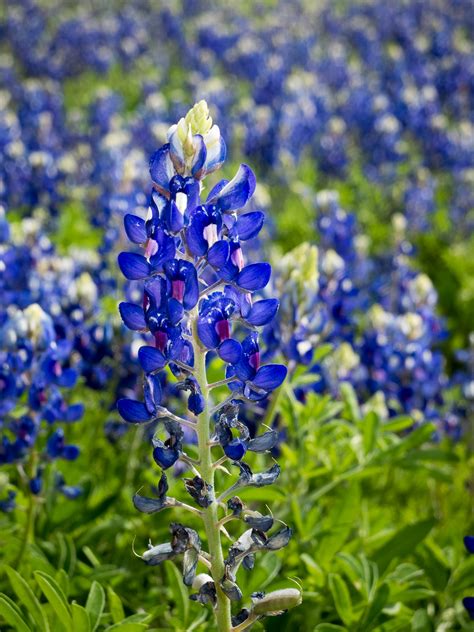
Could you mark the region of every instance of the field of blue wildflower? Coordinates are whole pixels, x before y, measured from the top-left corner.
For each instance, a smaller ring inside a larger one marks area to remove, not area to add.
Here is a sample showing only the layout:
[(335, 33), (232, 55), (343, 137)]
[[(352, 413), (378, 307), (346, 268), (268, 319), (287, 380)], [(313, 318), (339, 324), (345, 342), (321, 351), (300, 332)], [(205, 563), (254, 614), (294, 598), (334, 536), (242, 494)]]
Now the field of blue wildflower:
[(474, 6), (471, 0), (240, 1), (147, 0), (77, 3), (62, 0), (5, 0), (0, 10), (0, 632), (242, 632), (450, 632), (474, 630)]

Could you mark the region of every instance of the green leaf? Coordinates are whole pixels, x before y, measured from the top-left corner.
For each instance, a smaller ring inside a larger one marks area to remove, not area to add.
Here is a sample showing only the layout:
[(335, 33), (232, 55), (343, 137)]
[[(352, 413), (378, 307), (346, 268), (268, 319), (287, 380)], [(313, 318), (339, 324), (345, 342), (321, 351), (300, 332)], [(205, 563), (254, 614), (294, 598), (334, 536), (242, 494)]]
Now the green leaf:
[(124, 611), (120, 597), (117, 595), (111, 587), (107, 587), (107, 592), (109, 607), (113, 622), (118, 623), (122, 621), (125, 617)]
[(363, 624), (360, 629), (366, 630), (370, 630), (373, 624), (385, 606), (388, 600), (390, 594), (390, 590), (387, 584), (384, 583), (378, 587), (366, 613), (363, 619)]
[(346, 626), (350, 627), (352, 620), (352, 603), (348, 589), (342, 578), (336, 574), (329, 574), (329, 586), (334, 602), (337, 613)]
[(92, 631), (96, 630), (105, 605), (105, 592), (102, 586), (97, 581), (93, 581), (86, 603), (86, 610), (89, 616)]
[(314, 628), (314, 632), (347, 632), (347, 628), (345, 627), (334, 624), (328, 623), (320, 623)]
[(28, 626), (24, 621), (22, 616), (17, 608), (14, 603), (4, 594), (0, 594), (0, 613), (6, 622), (10, 625), (16, 630), (20, 632), (31, 632), (31, 630)]
[(62, 590), (54, 579), (47, 574), (41, 571), (35, 571), (34, 575), (39, 586), (48, 601), (51, 605), (59, 620), (69, 631), (72, 627), (72, 621), (69, 606)]
[(80, 605), (76, 603), (72, 603), (72, 610), (73, 628), (74, 632), (90, 632), (91, 629), (89, 616), (85, 608)]
[(397, 433), (412, 427), (415, 421), (410, 417), (406, 416), (397, 416), (382, 424), (382, 428), (384, 431), (389, 432)]
[(411, 628), (412, 632), (431, 632), (432, 628), (427, 612), (423, 609), (418, 609), (414, 614), (411, 623)]
[(105, 632), (141, 632), (147, 630), (148, 628), (147, 624), (132, 623), (128, 623), (124, 622), (110, 626), (105, 629)]
[(169, 583), (172, 587), (175, 598), (180, 600), (179, 610), (181, 614), (182, 621), (184, 626), (187, 624), (189, 615), (189, 606), (190, 602), (187, 590), (183, 583), (181, 573), (173, 562), (165, 562), (166, 571)]
[(113, 631), (114, 632), (140, 632), (143, 630), (147, 630), (149, 626), (147, 624), (151, 618), (150, 614), (142, 613), (138, 613), (128, 617), (122, 621), (114, 625), (108, 627), (105, 632)]
[(49, 624), (46, 616), (42, 609), (39, 601), (28, 584), (16, 570), (10, 567), (5, 565), (6, 572), (13, 590), (21, 603), (24, 605), (38, 627), (42, 631), (49, 632)]
[(325, 576), (323, 571), (317, 563), (309, 554), (303, 553), (300, 557), (307, 569), (312, 579), (317, 587), (323, 587), (325, 582)]
[(320, 539), (316, 556), (319, 564), (324, 568), (330, 566), (334, 556), (343, 546), (352, 529), (354, 522), (358, 520), (360, 512), (360, 486), (357, 482), (353, 482), (342, 489), (337, 500), (332, 508), (328, 517), (324, 523), (324, 536)]
[(366, 455), (373, 451), (377, 437), (380, 420), (378, 416), (375, 412), (369, 412), (366, 416), (362, 421), (363, 441), (364, 451)]
[(384, 572), (389, 565), (391, 561), (397, 558), (402, 558), (412, 553), (420, 542), (422, 542), (434, 526), (436, 521), (433, 519), (428, 519), (403, 527), (382, 546), (377, 550), (373, 556), (374, 561), (378, 564), (380, 571)]
[(357, 396), (353, 387), (349, 382), (341, 382), (340, 387), (341, 395), (344, 402), (346, 406), (347, 412), (351, 421), (356, 422), (361, 418), (361, 413), (359, 405), (357, 400)]

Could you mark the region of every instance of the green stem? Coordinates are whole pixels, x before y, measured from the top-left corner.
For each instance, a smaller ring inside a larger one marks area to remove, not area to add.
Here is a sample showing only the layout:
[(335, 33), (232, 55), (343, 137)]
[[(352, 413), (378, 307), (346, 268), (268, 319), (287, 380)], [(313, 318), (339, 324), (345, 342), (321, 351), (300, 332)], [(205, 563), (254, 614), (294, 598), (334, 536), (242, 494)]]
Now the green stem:
[[(203, 411), (198, 417), (197, 427), (198, 445), (201, 478), (215, 489), (215, 484), (214, 478), (215, 470), (213, 466), (210, 442), (210, 422), (209, 389), (206, 370), (206, 352), (201, 348), (197, 332), (197, 320), (196, 316), (193, 320), (193, 340), (195, 363), (195, 376), (200, 386), (202, 395), (206, 403)], [(217, 503), (213, 501), (202, 513), (208, 544), (211, 563), (211, 573), (216, 587), (217, 605), (215, 613), (219, 632), (228, 632), (232, 629), (230, 601), (221, 589), (220, 582), (224, 575), (224, 560), (221, 542)]]

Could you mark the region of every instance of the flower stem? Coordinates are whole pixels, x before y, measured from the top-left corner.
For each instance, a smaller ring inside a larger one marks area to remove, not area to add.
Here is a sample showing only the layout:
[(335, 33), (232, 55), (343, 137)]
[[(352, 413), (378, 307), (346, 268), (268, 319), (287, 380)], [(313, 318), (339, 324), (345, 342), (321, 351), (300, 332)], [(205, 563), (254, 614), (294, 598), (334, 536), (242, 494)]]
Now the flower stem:
[[(217, 605), (215, 613), (219, 632), (228, 632), (232, 629), (230, 601), (221, 589), (220, 582), (224, 575), (224, 562), (217, 509), (219, 505), (214, 500), (203, 512), (202, 518), (204, 523), (208, 544), (211, 563), (211, 573), (216, 587)], [(202, 395), (206, 403), (203, 412), (198, 416), (197, 429), (199, 458), (200, 462), (200, 471), (202, 479), (214, 488), (215, 484), (214, 477), (215, 471), (213, 467), (210, 442), (210, 422), (209, 389), (206, 370), (206, 351), (202, 350), (197, 333), (197, 318), (193, 318), (193, 340), (195, 363), (195, 376), (200, 386)]]

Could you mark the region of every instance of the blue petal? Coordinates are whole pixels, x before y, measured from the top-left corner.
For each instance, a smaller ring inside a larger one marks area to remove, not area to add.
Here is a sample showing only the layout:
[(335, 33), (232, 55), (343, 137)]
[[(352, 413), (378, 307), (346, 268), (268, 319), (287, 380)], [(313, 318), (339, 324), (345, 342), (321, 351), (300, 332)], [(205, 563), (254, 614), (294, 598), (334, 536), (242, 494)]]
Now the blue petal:
[(259, 290), (263, 288), (268, 284), (271, 274), (271, 266), (267, 263), (258, 263), (245, 266), (238, 275), (236, 281), (238, 285), (244, 289), (251, 291)]
[(159, 499), (153, 498), (144, 497), (138, 494), (135, 494), (132, 500), (135, 508), (139, 511), (143, 513), (151, 514), (159, 511), (165, 508), (163, 501)]
[(474, 536), (465, 536), (464, 539), (464, 544), (466, 548), (469, 553), (474, 554)]
[(77, 459), (80, 453), (80, 451), (78, 447), (74, 445), (69, 445), (64, 448), (61, 456), (65, 459), (71, 461), (72, 461)]
[(220, 192), (229, 182), (227, 179), (222, 179), (224, 180), (219, 181), (210, 191), (206, 199), (206, 203), (216, 199), (218, 196)]
[(215, 268), (219, 268), (223, 266), (228, 261), (230, 253), (230, 249), (229, 242), (224, 240), (220, 240), (213, 244), (213, 246), (209, 249), (207, 257), (208, 262)]
[(78, 376), (76, 371), (73, 369), (66, 369), (62, 371), (61, 375), (57, 377), (55, 381), (57, 385), (66, 388), (71, 388), (75, 385)]
[(77, 499), (81, 494), (83, 489), (79, 486), (63, 485), (61, 485), (58, 489), (65, 497), (71, 500)]
[(255, 377), (252, 381), (252, 384), (257, 387), (267, 391), (271, 391), (279, 387), (284, 380), (287, 374), (287, 369), (285, 366), (276, 364), (269, 364), (261, 367), (257, 372)]
[(258, 326), (266, 325), (268, 323), (273, 319), (276, 314), (279, 307), (279, 301), (276, 299), (264, 299), (253, 304), (248, 314), (246, 319), (251, 325)]
[(242, 353), (242, 348), (239, 342), (230, 338), (223, 341), (220, 345), (218, 349), (218, 354), (220, 358), (224, 361), (228, 363), (235, 364), (240, 360)]
[(162, 396), (162, 390), (160, 378), (156, 375), (151, 374), (146, 376), (144, 385), (144, 389), (145, 407), (151, 415), (155, 414), (156, 408), (161, 404)]
[(204, 237), (203, 230), (204, 232), (204, 222), (206, 218), (204, 214), (198, 212), (193, 215), (189, 226), (186, 232), (187, 240), (187, 244), (192, 254), (196, 256), (202, 256), (207, 252), (208, 244)]
[(199, 287), (198, 283), (197, 272), (194, 266), (190, 264), (186, 275), (185, 284), (185, 291), (183, 299), (183, 305), (186, 310), (190, 310), (194, 308), (198, 301), (199, 297)]
[(243, 241), (251, 239), (257, 236), (263, 225), (265, 217), (263, 212), (258, 211), (242, 214), (238, 219), (235, 226), (239, 239)]
[(201, 178), (203, 174), (203, 167), (205, 163), (207, 154), (207, 150), (202, 135), (197, 134), (193, 136), (193, 143), (195, 151), (191, 172), (193, 176), (197, 179)]
[(162, 352), (154, 347), (150, 346), (142, 346), (138, 352), (138, 358), (141, 365), (145, 373), (149, 373), (158, 370), (162, 368), (166, 365), (166, 359)]
[(161, 267), (163, 263), (174, 258), (176, 251), (176, 246), (174, 238), (172, 236), (165, 234), (160, 236), (158, 244), (158, 252), (150, 258), (150, 264), (153, 271), (157, 270)]
[(144, 313), (143, 309), (139, 306), (135, 304), (126, 302), (119, 303), (119, 309), (121, 317), (125, 325), (130, 329), (135, 331), (139, 331), (147, 329)]
[(232, 440), (222, 448), (227, 457), (235, 461), (241, 460), (246, 453), (247, 449), (246, 444), (241, 440), (237, 438)]
[(219, 140), (207, 146), (207, 154), (206, 161), (204, 167), (204, 173), (207, 174), (211, 173), (219, 169), (224, 162), (226, 157), (226, 147), (224, 139), (220, 136)]
[(236, 175), (227, 185), (223, 187), (219, 194), (215, 203), (222, 212), (228, 212), (242, 208), (252, 196), (255, 190), (256, 180), (254, 173), (247, 165), (241, 164)]
[(83, 417), (84, 411), (84, 404), (78, 403), (69, 406), (65, 417), (65, 421), (69, 422), (73, 422), (77, 421)]
[(156, 186), (157, 190), (168, 198), (170, 194), (169, 189), (169, 182), (175, 174), (175, 170), (170, 157), (169, 144), (166, 144), (155, 152), (150, 159), (149, 168), (151, 178)]
[(131, 214), (126, 214), (124, 218), (124, 225), (125, 229), (128, 239), (134, 243), (139, 244), (145, 243), (147, 240), (147, 234), (145, 221), (139, 217), (135, 215)]
[(168, 312), (170, 320), (172, 325), (177, 325), (182, 319), (184, 315), (184, 308), (182, 304), (178, 300), (171, 298), (168, 302)]
[(220, 340), (216, 330), (214, 321), (209, 320), (204, 318), (198, 320), (197, 327), (199, 338), (206, 348), (211, 349), (215, 349), (219, 344)]
[(138, 280), (146, 278), (150, 273), (150, 267), (145, 257), (139, 254), (126, 252), (121, 252), (118, 257), (118, 263), (121, 270), (125, 277), (130, 280)]
[(474, 620), (474, 597), (465, 597), (463, 600), (463, 605), (466, 610), (468, 613), (470, 618)]
[(184, 169), (185, 165), (185, 160), (183, 148), (182, 144), (179, 138), (178, 131), (176, 128), (175, 130), (171, 135), (169, 139), (170, 157), (175, 168), (178, 173), (182, 173)]
[(156, 446), (153, 451), (153, 457), (155, 461), (163, 470), (167, 469), (173, 465), (178, 459), (180, 455), (178, 450), (174, 448), (167, 448), (163, 446)]
[(184, 217), (179, 210), (174, 200), (171, 200), (166, 206), (163, 214), (163, 218), (167, 225), (168, 229), (172, 232), (179, 232), (183, 228), (184, 224)]
[(191, 394), (188, 399), (188, 409), (196, 415), (201, 414), (205, 408), (206, 403), (204, 398), (201, 393), (196, 392)]
[(117, 406), (119, 413), (124, 420), (130, 423), (136, 423), (136, 424), (148, 422), (152, 419), (152, 415), (147, 410), (147, 409), (143, 403), (138, 401), (126, 398), (122, 398), (117, 401)]

